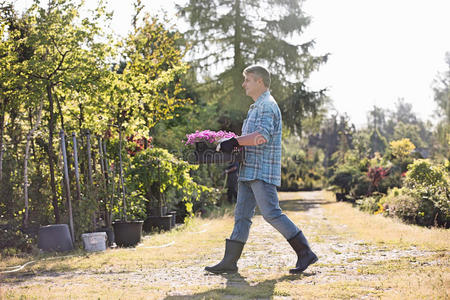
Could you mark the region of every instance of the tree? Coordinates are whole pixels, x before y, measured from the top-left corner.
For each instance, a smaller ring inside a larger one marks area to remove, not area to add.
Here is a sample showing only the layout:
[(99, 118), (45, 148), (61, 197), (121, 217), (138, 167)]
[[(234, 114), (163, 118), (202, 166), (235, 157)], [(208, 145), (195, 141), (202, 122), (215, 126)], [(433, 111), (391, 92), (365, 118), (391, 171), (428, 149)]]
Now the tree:
[(375, 106), (374, 105), (372, 110), (368, 112), (367, 116), (368, 122), (368, 128), (372, 130), (377, 130), (384, 135), (385, 131), (386, 121), (386, 116), (387, 112), (385, 109)]
[(418, 118), (412, 110), (412, 104), (408, 103), (400, 97), (395, 104), (395, 110), (391, 111), (387, 110), (387, 117), (385, 126), (381, 131), (388, 141), (399, 140), (397, 139), (408, 138), (419, 148), (426, 148), (430, 143), (431, 132), (428, 125)]
[[(274, 96), (279, 102), (286, 125), (294, 132), (300, 132), (302, 117), (316, 110), (322, 100), (322, 92), (314, 92), (309, 90), (304, 83), (311, 73), (327, 60), (327, 56), (314, 56), (310, 53), (315, 41), (309, 41), (299, 44), (293, 41), (298, 41), (301, 34), (310, 21), (301, 8), (302, 1), (259, 0), (190, 0), (186, 6), (180, 8), (181, 14), (186, 17), (192, 28), (185, 33), (192, 42), (194, 53), (193, 63), (202, 74), (211, 76), (201, 78), (211, 85), (207, 91), (210, 99), (219, 102), (220, 111), (219, 116), (222, 128), (238, 132), (250, 101), (242, 92), (242, 71), (248, 65), (257, 63), (265, 65), (273, 73), (271, 89)], [(214, 68), (222, 70), (216, 77), (204, 71), (212, 72)]]
[(422, 122), (414, 124), (408, 123), (399, 122), (395, 125), (393, 133), (390, 137), (389, 140), (393, 141), (398, 140), (405, 138), (408, 138), (412, 143), (418, 147), (426, 147), (427, 143), (422, 138), (421, 133), (423, 132), (420, 127), (422, 127), (419, 125), (423, 125)]
[(159, 121), (173, 118), (175, 114), (175, 109), (179, 108), (190, 102), (190, 99), (183, 97), (183, 89), (181, 85), (181, 76), (187, 71), (188, 67), (182, 60), (184, 54), (180, 49), (179, 44), (180, 34), (168, 31), (161, 22), (146, 15), (142, 19), (142, 25), (137, 24), (137, 16), (134, 22), (136, 26), (131, 34), (124, 39), (123, 44), (122, 61), (114, 69), (107, 91), (89, 104), (89, 111), (97, 110), (97, 114), (90, 114), (87, 124), (95, 124), (100, 133), (108, 132), (118, 134), (119, 142), (119, 159), (122, 194), (123, 216), (126, 220), (127, 214), (122, 153), (122, 143), (124, 137), (137, 136), (149, 138), (150, 131)]
[[(62, 107), (67, 106), (75, 93), (86, 92), (90, 89), (94, 91), (107, 66), (105, 62), (108, 54), (106, 43), (98, 42), (97, 38), (103, 33), (99, 24), (101, 18), (109, 15), (104, 13), (104, 8), (101, 4), (92, 15), (86, 18), (81, 18), (78, 12), (82, 8), (83, 2), (77, 4), (72, 1), (62, 0), (50, 0), (45, 8), (39, 6), (38, 0), (25, 12), (24, 17), (31, 26), (29, 33), (24, 39), (23, 46), (31, 52), (28, 58), (22, 61), (20, 68), (20, 74), (26, 80), (26, 84), (39, 92), (41, 97), (45, 97), (43, 120), (47, 121), (47, 133), (38, 139), (38, 144), (46, 151), (48, 162), (52, 203), (56, 224), (61, 220), (56, 173), (57, 155), (55, 151), (55, 131), (58, 124), (64, 129), (65, 123)], [(28, 104), (38, 112), (39, 101), (30, 97)], [(44, 142), (42, 137), (46, 137), (48, 142)]]
[(443, 157), (447, 159), (450, 159), (450, 89), (450, 51), (446, 55), (446, 62), (448, 67), (447, 71), (442, 74), (439, 74), (437, 78), (435, 79), (433, 88), (434, 92), (434, 99), (438, 107), (436, 113), (440, 120), (436, 127), (434, 135), (437, 142), (435, 146), (435, 151), (438, 157)]
[(397, 122), (401, 122), (407, 124), (417, 124), (418, 120), (416, 116), (412, 110), (412, 104), (405, 102), (404, 98), (399, 98), (395, 104), (396, 108), (391, 118), (397, 120)]
[(407, 138), (402, 138), (404, 139), (397, 140), (390, 142), (390, 147), (392, 155), (397, 158), (402, 159), (403, 159), (410, 155), (413, 150), (415, 149), (415, 145)]
[[(28, 129), (27, 121), (30, 123), (28, 128), (34, 127), (36, 131), (38, 122), (33, 125), (34, 117), (33, 111), (36, 107), (39, 115), (42, 110), (42, 94), (38, 91), (33, 83), (28, 81), (26, 77), (21, 74), (23, 70), (22, 66), (26, 61), (30, 59), (33, 53), (33, 48), (25, 44), (26, 39), (30, 36), (32, 29), (32, 25), (28, 17), (19, 18), (12, 4), (0, 6), (0, 35), (2, 38), (0, 44), (0, 135), (0, 185), (4, 186), (6, 194), (1, 196), (10, 200), (7, 205), (10, 217), (20, 207), (11, 192), (17, 186), (23, 187), (25, 199), (25, 216), (24, 221), (26, 226), (28, 211), (28, 196), (27, 165), (30, 149), (30, 140), (28, 139), (25, 151), (23, 185), (21, 185), (20, 167), (18, 161), (21, 154), (19, 144), (21, 144), (24, 135)], [(13, 150), (9, 149), (9, 154), (14, 153), (17, 159), (13, 160), (9, 158), (9, 171), (8, 182), (2, 182), (3, 176), (3, 156), (5, 152), (4, 138), (7, 116), (10, 120), (9, 125), (10, 138)], [(16, 176), (9, 176), (14, 173)]]
[(11, 4), (10, 6), (1, 7), (0, 24), (0, 183), (3, 176), (3, 164), (4, 142), (5, 116), (11, 101), (15, 97), (11, 97), (11, 91), (13, 90), (11, 81), (14, 80), (12, 69), (15, 61), (17, 61), (16, 52), (11, 51), (12, 45), (13, 47), (12, 39), (7, 37), (8, 33), (7, 25), (12, 22), (7, 17), (16, 20)]
[(441, 118), (448, 123), (450, 122), (450, 52), (446, 52), (446, 61), (448, 68), (443, 74), (438, 75), (434, 82), (434, 88), (433, 86), (434, 94), (434, 99), (437, 105), (438, 105), (437, 114)]
[(336, 114), (327, 119), (323, 122), (320, 134), (317, 134), (309, 138), (309, 144), (312, 146), (316, 146), (323, 149), (325, 155), (323, 163), (325, 168), (331, 167), (337, 163), (343, 163), (345, 160), (345, 155), (348, 150), (353, 148), (353, 136), (355, 132), (354, 124), (351, 124), (348, 115), (340, 115)]
[(386, 138), (382, 135), (378, 129), (374, 129), (371, 133), (369, 138), (370, 142), (370, 149), (371, 147), (370, 153), (372, 157), (376, 152), (377, 152), (383, 155), (387, 147), (387, 143)]

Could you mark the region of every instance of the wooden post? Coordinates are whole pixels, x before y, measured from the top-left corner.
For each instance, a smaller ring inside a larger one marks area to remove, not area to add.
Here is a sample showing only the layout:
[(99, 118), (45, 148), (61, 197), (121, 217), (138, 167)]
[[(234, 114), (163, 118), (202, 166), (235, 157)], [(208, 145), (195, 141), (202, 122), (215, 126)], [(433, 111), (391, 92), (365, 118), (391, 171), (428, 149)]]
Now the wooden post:
[(72, 242), (76, 241), (75, 240), (74, 231), (73, 218), (71, 201), (70, 194), (70, 185), (68, 171), (67, 158), (65, 142), (65, 135), (63, 130), (60, 131), (61, 144), (61, 148), (63, 156), (64, 168), (65, 185), (67, 201), (69, 213), (69, 224), (72, 238)]
[(75, 176), (76, 178), (77, 198), (78, 207), (80, 206), (81, 202), (81, 195), (80, 178), (78, 166), (78, 156), (77, 141), (75, 132), (73, 132), (72, 135), (73, 139), (74, 157)]
[(92, 167), (91, 152), (91, 148), (90, 133), (88, 130), (86, 135), (87, 139), (87, 147), (88, 165), (88, 177), (89, 185), (93, 186), (92, 171)]
[(159, 199), (158, 203), (160, 214), (160, 216), (162, 216), (164, 215), (163, 211), (163, 207), (161, 191), (161, 180), (160, 165), (160, 161), (159, 159), (157, 160), (158, 164), (158, 178), (159, 182), (158, 187), (159, 191)]
[[(89, 129), (86, 134), (87, 142), (88, 170), (88, 194), (91, 195), (92, 188), (93, 186), (92, 167), (91, 147), (90, 133)], [(94, 211), (92, 218), (93, 231), (94, 230), (95, 230), (97, 226), (96, 225), (96, 212)]]
[(2, 180), (3, 168), (3, 158), (4, 150), (4, 146), (1, 140), (0, 143), (0, 181)]
[[(111, 201), (112, 199), (111, 203), (112, 207), (115, 203), (115, 196), (116, 190), (115, 181), (116, 171), (116, 167), (113, 163), (112, 165), (111, 172), (112, 172), (111, 177), (111, 190), (112, 188)], [(119, 192), (117, 189), (117, 194), (119, 194)], [(112, 219), (112, 214), (111, 217)]]
[[(105, 166), (105, 177), (106, 181), (108, 198), (110, 206), (112, 208), (113, 202), (114, 184), (112, 188), (112, 193), (109, 193), (110, 180), (109, 175), (109, 164), (107, 155), (106, 142), (103, 138), (102, 146), (103, 144), (103, 151)], [(106, 220), (107, 222), (107, 227), (111, 226), (112, 213), (112, 209), (109, 210), (111, 211), (108, 212), (108, 216)], [(114, 181), (114, 176), (113, 179)]]
[(104, 199), (104, 205), (103, 209), (104, 209), (105, 226), (108, 226), (109, 222), (107, 201), (108, 195), (108, 189), (106, 173), (107, 165), (106, 167), (105, 156), (103, 150), (103, 145), (102, 140), (100, 136), (97, 137), (99, 149), (99, 155), (101, 170), (104, 186), (105, 195), (103, 201)]
[(104, 176), (105, 172), (104, 158), (103, 153), (103, 148), (101, 138), (100, 136), (97, 136), (98, 145), (99, 149), (99, 158), (101, 170), (102, 175)]
[(119, 158), (120, 168), (119, 170), (120, 174), (120, 178), (122, 187), (122, 191), (123, 211), (123, 220), (126, 221), (127, 221), (126, 210), (126, 202), (124, 182), (123, 175), (123, 171), (122, 154), (121, 149), (122, 151), (122, 131), (120, 126), (119, 128)]

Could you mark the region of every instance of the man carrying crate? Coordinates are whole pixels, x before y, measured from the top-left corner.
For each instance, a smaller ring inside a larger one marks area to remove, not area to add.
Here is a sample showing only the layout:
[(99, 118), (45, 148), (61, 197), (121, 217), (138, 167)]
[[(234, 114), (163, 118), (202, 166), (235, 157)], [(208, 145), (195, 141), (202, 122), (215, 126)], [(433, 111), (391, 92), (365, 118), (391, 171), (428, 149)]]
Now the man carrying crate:
[(216, 265), (209, 267), (205, 267), (205, 270), (214, 273), (233, 273), (238, 271), (237, 262), (241, 255), (244, 246), (248, 238), (253, 215), (257, 204), (264, 218), (268, 222), (284, 236), (297, 254), (298, 258), (295, 268), (290, 269), (290, 273), (301, 273), (311, 264), (315, 263), (318, 259), (310, 248), (306, 239), (302, 232), (280, 209), (276, 187), (281, 185), (281, 157), (282, 119), (278, 105), (270, 93), (270, 74), (266, 68), (254, 65), (246, 68), (243, 73), (244, 77), (243, 87), (247, 95), (255, 101), (250, 107), (242, 128), (242, 136), (221, 141), (217, 147), (217, 151), (231, 153), (235, 147), (245, 146), (245, 159), (241, 164), (239, 175), (237, 202), (235, 209), (235, 222), (233, 231), (230, 238), (226, 242), (224, 258)]

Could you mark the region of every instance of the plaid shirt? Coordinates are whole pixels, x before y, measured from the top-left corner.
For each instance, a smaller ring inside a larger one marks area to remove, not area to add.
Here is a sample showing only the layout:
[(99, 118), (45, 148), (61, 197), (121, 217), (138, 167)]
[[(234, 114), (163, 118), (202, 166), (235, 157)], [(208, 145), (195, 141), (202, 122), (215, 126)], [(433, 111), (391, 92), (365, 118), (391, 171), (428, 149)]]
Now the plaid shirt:
[(282, 148), (281, 144), (282, 126), (282, 120), (280, 110), (276, 102), (267, 90), (250, 106), (247, 117), (244, 121), (242, 129), (242, 135), (250, 134), (254, 132), (258, 132), (264, 137), (267, 142), (257, 146), (245, 146), (245, 159), (241, 166), (239, 176), (239, 181), (248, 181), (258, 179), (277, 186), (281, 185), (281, 156)]

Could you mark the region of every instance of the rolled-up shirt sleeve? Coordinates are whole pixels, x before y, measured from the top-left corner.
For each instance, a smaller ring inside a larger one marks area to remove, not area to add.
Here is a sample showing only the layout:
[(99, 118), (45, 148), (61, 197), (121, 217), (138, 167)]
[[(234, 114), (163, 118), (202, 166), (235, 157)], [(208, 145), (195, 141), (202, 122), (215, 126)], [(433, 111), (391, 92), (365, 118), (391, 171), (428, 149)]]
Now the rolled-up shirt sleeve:
[(258, 115), (255, 126), (256, 130), (255, 131), (261, 134), (267, 142), (271, 141), (274, 131), (274, 121), (275, 115), (270, 105), (265, 104), (258, 107)]

